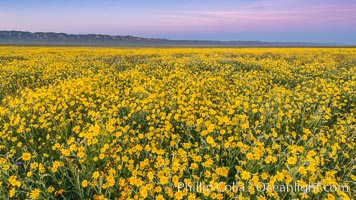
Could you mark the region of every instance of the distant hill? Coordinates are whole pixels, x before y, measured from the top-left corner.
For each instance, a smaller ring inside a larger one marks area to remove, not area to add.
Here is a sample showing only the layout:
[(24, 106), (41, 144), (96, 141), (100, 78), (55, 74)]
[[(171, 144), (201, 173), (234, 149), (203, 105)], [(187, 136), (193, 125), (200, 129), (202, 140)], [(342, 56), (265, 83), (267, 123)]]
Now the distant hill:
[(225, 46), (229, 47), (238, 46), (244, 47), (245, 46), (249, 47), (258, 46), (334, 46), (346, 46), (342, 44), (330, 43), (319, 43), (297, 42), (272, 42), (250, 41), (227, 41), (205, 40), (174, 40), (151, 38), (144, 38), (132, 36), (115, 36), (95, 34), (71, 34), (47, 32), (35, 32), (35, 33), (19, 31), (0, 31), (0, 44), (4, 45), (8, 44), (9, 45), (80, 45), (114, 46)]

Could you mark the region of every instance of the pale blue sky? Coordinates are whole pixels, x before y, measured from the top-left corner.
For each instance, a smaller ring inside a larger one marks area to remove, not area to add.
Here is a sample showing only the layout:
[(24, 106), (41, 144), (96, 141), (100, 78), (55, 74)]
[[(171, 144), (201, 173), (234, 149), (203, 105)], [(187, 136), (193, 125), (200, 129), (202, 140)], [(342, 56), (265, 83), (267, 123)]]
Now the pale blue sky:
[(291, 41), (356, 43), (356, 0), (350, 0), (224, 0), (181, 0), (177, 1), (147, 0), (116, 1), (112, 0), (71, 0), (0, 0), (0, 30), (17, 30), (37, 32), (94, 33), (116, 35), (128, 35), (174, 39), (203, 39), (228, 40)]

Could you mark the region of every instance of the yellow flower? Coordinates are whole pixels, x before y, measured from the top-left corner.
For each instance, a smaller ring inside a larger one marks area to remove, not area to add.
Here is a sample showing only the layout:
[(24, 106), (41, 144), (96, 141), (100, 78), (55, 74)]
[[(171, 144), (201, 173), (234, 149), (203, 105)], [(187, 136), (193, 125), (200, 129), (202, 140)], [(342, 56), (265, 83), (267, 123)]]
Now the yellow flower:
[(301, 166), (298, 168), (299, 173), (303, 174), (301, 175), (306, 175), (307, 173), (307, 171), (305, 167)]
[(155, 199), (158, 200), (165, 200), (165, 198), (160, 194), (158, 195), (157, 195)]
[(111, 187), (115, 185), (115, 178), (112, 176), (107, 176), (106, 178), (108, 186)]
[(246, 157), (248, 160), (253, 160), (254, 159), (254, 155), (252, 153), (248, 153), (247, 152)]
[(190, 169), (194, 170), (198, 168), (198, 164), (194, 163), (193, 162), (190, 166)]
[(268, 174), (266, 173), (262, 173), (261, 176), (262, 179), (265, 180), (268, 178)]
[(214, 139), (210, 136), (209, 135), (206, 139), (206, 142), (211, 145), (214, 145), (215, 143)]
[(85, 155), (86, 154), (82, 151), (81, 151), (77, 153), (77, 155), (79, 158), (83, 158)]
[(16, 186), (17, 184), (17, 177), (15, 176), (11, 176), (8, 178), (8, 182), (13, 186)]
[(15, 188), (13, 188), (15, 187), (11, 188), (9, 192), (9, 196), (10, 198), (14, 196), (15, 194)]
[(250, 173), (246, 171), (242, 171), (241, 174), (241, 178), (244, 180), (248, 180), (250, 177), (251, 176)]
[(288, 157), (287, 162), (289, 165), (295, 165), (297, 163), (297, 159), (294, 157)]
[(336, 199), (334, 195), (332, 194), (327, 194), (326, 198), (324, 199), (329, 200), (335, 200)]
[(266, 200), (266, 198), (264, 196), (260, 195), (259, 195), (257, 199), (258, 200)]
[(151, 171), (147, 173), (147, 176), (149, 180), (153, 180), (154, 176), (154, 175)]
[(155, 192), (160, 193), (162, 190), (163, 189), (159, 186), (158, 186), (154, 188)]
[(229, 169), (228, 167), (220, 167), (222, 168), (217, 168), (216, 171), (216, 173), (224, 177), (227, 177)]
[(21, 156), (22, 160), (27, 161), (31, 159), (31, 154), (27, 152), (21, 154), (23, 155)]
[(104, 154), (100, 154), (99, 156), (99, 160), (100, 158), (101, 160), (105, 158), (105, 155)]
[(175, 199), (179, 200), (183, 199), (183, 195), (182, 191), (177, 191), (174, 196), (175, 196)]
[(98, 171), (95, 171), (92, 176), (93, 179), (98, 179), (100, 175)]
[(41, 173), (45, 173), (46, 169), (45, 168), (42, 164), (39, 164), (38, 169), (39, 167), (39, 172)]
[(46, 190), (50, 193), (51, 193), (56, 189), (52, 186), (51, 186)]
[(168, 183), (168, 178), (165, 176), (161, 176), (160, 179), (160, 183), (163, 184), (163, 185)]
[(137, 178), (136, 178), (134, 182), (134, 183), (136, 186), (140, 186), (144, 183), (143, 182), (141, 179)]
[(194, 193), (190, 193), (188, 196), (187, 200), (196, 200), (197, 199)]
[(30, 196), (30, 199), (37, 199), (40, 195), (40, 190), (36, 188), (32, 190), (31, 190), (30, 194), (29, 198)]
[(84, 188), (88, 186), (88, 181), (87, 180), (83, 180), (81, 184), (82, 184), (82, 188), (83, 186)]
[(70, 150), (62, 148), (61, 151), (61, 153), (65, 156), (69, 156), (70, 154)]
[(146, 188), (145, 187), (141, 187), (139, 192), (140, 192), (141, 197), (146, 198), (148, 194), (148, 192)]
[(30, 168), (32, 169), (36, 169), (38, 167), (38, 163), (36, 162), (34, 162), (30, 164)]

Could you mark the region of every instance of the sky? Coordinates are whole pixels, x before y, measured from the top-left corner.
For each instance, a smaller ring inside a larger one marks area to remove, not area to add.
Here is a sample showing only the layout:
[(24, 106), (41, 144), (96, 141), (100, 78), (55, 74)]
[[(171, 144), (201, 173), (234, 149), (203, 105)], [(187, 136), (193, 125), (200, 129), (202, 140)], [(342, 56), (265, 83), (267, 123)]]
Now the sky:
[(0, 30), (14, 30), (36, 32), (60, 32), (76, 34), (84, 34), (88, 33), (118, 35), (130, 35), (144, 37), (175, 39), (222, 40), (250, 40), (292, 42), (314, 42), (333, 43), (356, 44), (356, 0), (180, 0), (174, 1), (162, 0), (36, 0), (0, 0)]

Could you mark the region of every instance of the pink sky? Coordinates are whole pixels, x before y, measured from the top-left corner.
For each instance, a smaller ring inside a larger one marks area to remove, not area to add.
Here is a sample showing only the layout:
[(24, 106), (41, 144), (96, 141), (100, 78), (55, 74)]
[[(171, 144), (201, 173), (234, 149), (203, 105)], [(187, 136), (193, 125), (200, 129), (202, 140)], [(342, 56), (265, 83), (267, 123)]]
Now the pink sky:
[(146, 1), (141, 0), (135, 1), (116, 1), (110, 0), (98, 1), (80, 0), (76, 1), (62, 0), (13, 1), (3, 0), (0, 7), (0, 30), (23, 30), (35, 32), (40, 31), (75, 33), (96, 33), (116, 35), (132, 35), (148, 37), (163, 37), (173, 39), (208, 39), (231, 40), (248, 39), (252, 40), (336, 42), (356, 43), (356, 1), (350, 0), (249, 0), (223, 0), (219, 1), (209, 0), (196, 0), (192, 1), (184, 0), (173, 2), (160, 0)]

